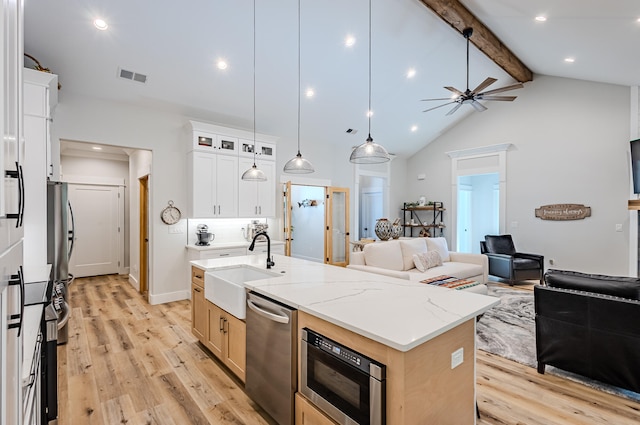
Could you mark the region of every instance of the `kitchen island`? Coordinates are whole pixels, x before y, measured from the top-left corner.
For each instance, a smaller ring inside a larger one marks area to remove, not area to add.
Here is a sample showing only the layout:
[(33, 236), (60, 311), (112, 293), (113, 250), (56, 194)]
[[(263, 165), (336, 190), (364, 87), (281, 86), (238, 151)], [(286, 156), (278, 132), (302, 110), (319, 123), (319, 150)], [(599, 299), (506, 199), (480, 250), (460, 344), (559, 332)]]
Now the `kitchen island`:
[[(275, 264), (271, 271), (280, 274), (276, 277), (246, 282), (246, 288), (298, 309), (298, 342), (305, 326), (387, 365), (386, 423), (390, 425), (437, 424), (472, 424), (475, 420), (475, 325), (476, 317), (498, 303), (496, 298), (438, 287), (276, 255)], [(191, 261), (193, 266), (206, 271), (243, 264), (261, 269), (265, 268), (265, 255)]]

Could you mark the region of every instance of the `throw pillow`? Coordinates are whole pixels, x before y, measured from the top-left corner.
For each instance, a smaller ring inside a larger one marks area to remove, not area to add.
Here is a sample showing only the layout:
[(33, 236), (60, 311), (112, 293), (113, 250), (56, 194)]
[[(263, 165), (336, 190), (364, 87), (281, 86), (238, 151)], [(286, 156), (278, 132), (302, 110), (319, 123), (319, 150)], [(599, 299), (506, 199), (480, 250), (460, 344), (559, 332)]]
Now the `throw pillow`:
[(449, 252), (446, 239), (443, 237), (437, 237), (433, 238), (426, 238), (427, 246), (429, 251), (438, 251), (443, 262), (451, 261), (450, 260)]
[(424, 238), (415, 238), (413, 239), (403, 239), (399, 240), (401, 250), (403, 259), (403, 269), (404, 271), (412, 269), (415, 267), (413, 257), (416, 254), (424, 253), (428, 251), (426, 243)]
[(413, 259), (415, 266), (420, 272), (424, 272), (428, 269), (438, 266), (441, 266), (443, 263), (438, 251), (426, 251), (428, 252), (413, 255)]

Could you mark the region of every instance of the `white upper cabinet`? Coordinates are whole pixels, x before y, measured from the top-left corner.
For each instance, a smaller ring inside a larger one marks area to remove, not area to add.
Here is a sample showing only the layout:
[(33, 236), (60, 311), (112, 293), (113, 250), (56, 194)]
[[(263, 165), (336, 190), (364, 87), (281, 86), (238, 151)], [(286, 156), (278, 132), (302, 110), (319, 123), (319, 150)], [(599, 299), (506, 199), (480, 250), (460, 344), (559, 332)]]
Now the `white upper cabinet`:
[[(189, 121), (188, 172), (189, 217), (193, 218), (276, 217), (276, 190), (277, 186), (275, 165), (276, 155), (276, 147), (275, 138), (261, 134), (254, 143), (254, 136), (252, 132), (193, 121)], [(241, 180), (241, 175), (253, 165), (254, 153), (257, 166), (267, 174), (267, 182), (247, 182)]]
[(190, 209), (189, 216), (193, 218), (232, 218), (238, 216), (238, 185), (235, 177), (238, 171), (238, 158), (233, 156), (199, 152), (192, 152), (188, 154), (189, 184), (189, 205)]
[(277, 185), (275, 181), (276, 176), (275, 167), (275, 162), (271, 161), (256, 160), (257, 167), (265, 173), (267, 180), (263, 182), (248, 181), (244, 181), (240, 178), (243, 173), (253, 165), (253, 158), (240, 158), (238, 169), (239, 189), (240, 193), (239, 202), (239, 210), (238, 212), (240, 217), (275, 217), (276, 193), (276, 189)]

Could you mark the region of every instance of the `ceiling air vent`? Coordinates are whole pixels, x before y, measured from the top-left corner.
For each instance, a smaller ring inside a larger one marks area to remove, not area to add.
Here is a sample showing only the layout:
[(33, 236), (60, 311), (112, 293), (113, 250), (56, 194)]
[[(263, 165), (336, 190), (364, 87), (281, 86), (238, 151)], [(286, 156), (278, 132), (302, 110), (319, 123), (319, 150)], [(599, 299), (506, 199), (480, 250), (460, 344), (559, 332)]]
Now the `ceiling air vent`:
[(119, 77), (127, 80), (134, 81), (145, 84), (147, 80), (147, 75), (142, 74), (120, 68), (119, 67), (118, 73)]

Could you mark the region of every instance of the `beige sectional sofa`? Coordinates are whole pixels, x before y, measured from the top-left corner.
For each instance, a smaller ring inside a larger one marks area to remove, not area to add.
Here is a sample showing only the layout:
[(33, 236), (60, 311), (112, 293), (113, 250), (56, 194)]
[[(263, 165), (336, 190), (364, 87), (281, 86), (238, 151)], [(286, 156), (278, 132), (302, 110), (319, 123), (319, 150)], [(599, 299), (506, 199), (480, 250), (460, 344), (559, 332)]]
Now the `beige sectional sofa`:
[[(418, 281), (442, 275), (453, 276), (459, 278), (471, 279), (481, 283), (481, 285), (473, 286), (463, 290), (486, 294), (488, 290), (484, 284), (488, 279), (488, 261), (487, 256), (480, 254), (450, 252), (445, 238), (420, 238), (402, 238), (398, 240), (382, 241), (365, 245), (362, 252), (350, 252), (350, 263), (347, 267), (353, 269), (414, 281)], [(437, 251), (442, 261), (442, 265), (429, 268), (422, 272), (415, 267), (415, 256), (428, 251)]]

